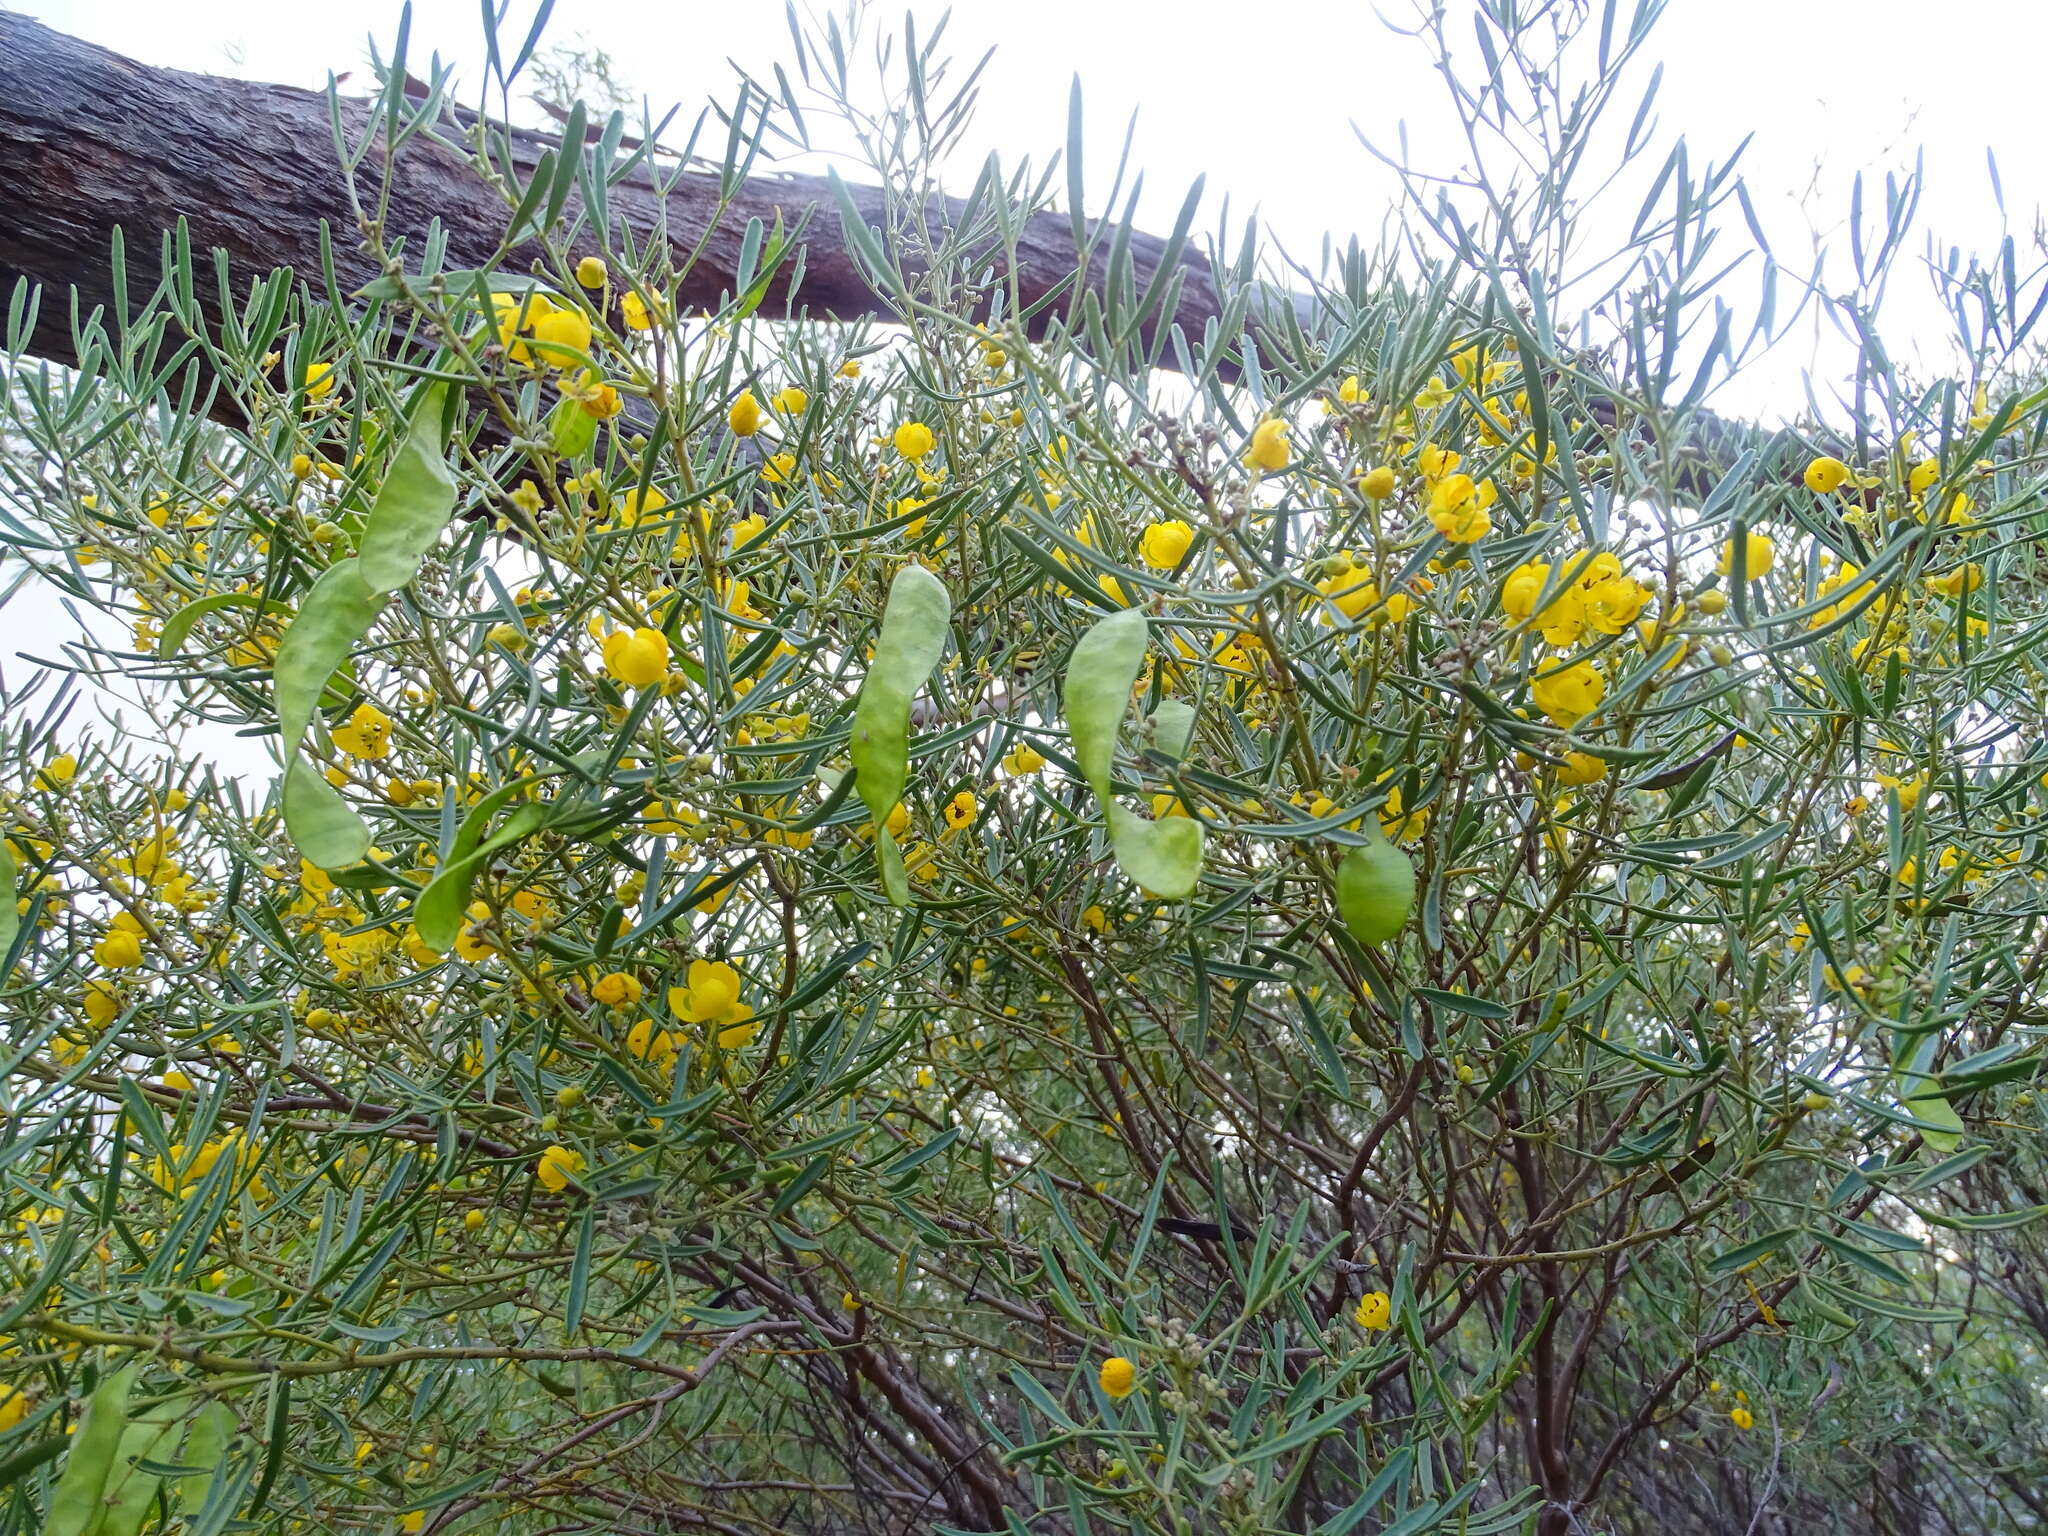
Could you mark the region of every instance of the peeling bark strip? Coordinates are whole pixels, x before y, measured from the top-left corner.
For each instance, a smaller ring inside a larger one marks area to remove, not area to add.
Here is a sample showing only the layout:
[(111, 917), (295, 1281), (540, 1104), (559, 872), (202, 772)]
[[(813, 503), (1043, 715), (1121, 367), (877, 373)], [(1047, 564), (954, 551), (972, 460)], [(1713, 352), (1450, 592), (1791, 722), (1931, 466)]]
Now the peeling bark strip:
[[(361, 249), (323, 93), (151, 67), (13, 14), (0, 14), (0, 260), (0, 300), (24, 277), (46, 290), (30, 350), (59, 362), (74, 362), (67, 290), (76, 288), (81, 314), (114, 304), (112, 244), (117, 225), (127, 241), (128, 290), (138, 301), (157, 285), (160, 234), (186, 219), (195, 251), (224, 250), (234, 293), (281, 266), (318, 287), (322, 223), (332, 228), (337, 278), (349, 293), (382, 274)], [(713, 305), (733, 283), (747, 220), (810, 217), (799, 306), (818, 317), (896, 317), (862, 278), (844, 242), (836, 201), (824, 177), (758, 175), (742, 183), (714, 229), (720, 180), (712, 174), (685, 173), (663, 200), (643, 168), (610, 192), (613, 216), (646, 233), (665, 218), (670, 244), (682, 256), (702, 242), (704, 251), (678, 291), (684, 309)], [(455, 152), (416, 136), (398, 156), (386, 231), (418, 251), (432, 218), (448, 231), (447, 267), (479, 267), (493, 255), (511, 212)], [(1064, 214), (1039, 214), (1022, 225), (1015, 270), (1025, 305), (1042, 300), (1071, 278), (1077, 261), (1071, 224)], [(1187, 252), (1175, 320), (1194, 338), (1220, 310), (1208, 262)], [(1159, 266), (1167, 242), (1134, 232), (1129, 257), (1141, 292)], [(884, 193), (876, 187), (851, 187), (851, 195), (868, 223), (884, 222)], [(527, 170), (553, 137), (520, 131), (512, 138)], [(1106, 242), (1097, 242), (1087, 279), (1098, 293), (1106, 283)], [(523, 270), (539, 252), (531, 245), (516, 249), (506, 266)], [(363, 105), (345, 103), (351, 135), (363, 131)], [(201, 280), (199, 293), (217, 322), (218, 292)], [(779, 281), (765, 308), (784, 313), (788, 294)]]

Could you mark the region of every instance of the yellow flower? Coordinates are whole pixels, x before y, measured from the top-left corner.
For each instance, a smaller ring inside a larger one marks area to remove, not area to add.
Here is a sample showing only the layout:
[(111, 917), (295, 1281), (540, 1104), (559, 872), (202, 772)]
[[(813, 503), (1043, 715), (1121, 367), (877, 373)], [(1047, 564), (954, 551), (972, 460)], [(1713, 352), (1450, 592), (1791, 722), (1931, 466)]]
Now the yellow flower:
[(1360, 480), (1360, 488), (1367, 497), (1373, 500), (1384, 500), (1392, 495), (1396, 487), (1396, 473), (1390, 465), (1379, 465), (1368, 471)]
[(766, 526), (766, 519), (762, 514), (754, 513), (735, 521), (730, 530), (731, 547), (736, 552), (744, 548), (760, 536)]
[(673, 1062), (680, 1052), (680, 1044), (674, 1035), (660, 1028), (652, 1019), (643, 1018), (628, 1031), (627, 1050), (636, 1058), (658, 1066), (664, 1066)]
[(1432, 443), (1425, 443), (1417, 454), (1417, 467), (1426, 481), (1432, 484), (1455, 472), (1463, 456), (1455, 451), (1442, 448)]
[(585, 370), (561, 381), (559, 387), (564, 397), (574, 400), (584, 412), (595, 420), (608, 420), (620, 414), (625, 406), (617, 388), (593, 371)]
[(650, 686), (666, 675), (669, 659), (669, 643), (661, 632), (645, 626), (629, 631), (617, 631), (605, 637), (602, 649), (604, 665), (612, 676), (626, 686), (638, 688)]
[(104, 1027), (118, 1018), (122, 1009), (121, 997), (114, 984), (104, 980), (95, 979), (86, 981), (82, 996), (82, 1007), (89, 1021), (96, 1026)]
[(307, 367), (304, 374), (304, 388), (309, 401), (319, 401), (331, 392), (335, 383), (333, 364), (329, 362), (314, 362)]
[(578, 308), (551, 307), (549, 312), (531, 318), (527, 328), (544, 362), (550, 367), (561, 370), (586, 366), (579, 354), (588, 354), (594, 334), (589, 318)]
[(759, 403), (751, 390), (745, 390), (736, 399), (727, 413), (727, 422), (734, 434), (743, 437), (750, 437), (758, 431), (763, 417)]
[(1564, 785), (1579, 786), (1597, 782), (1605, 778), (1608, 772), (1608, 765), (1604, 760), (1586, 753), (1572, 751), (1565, 754), (1564, 764), (1556, 770), (1557, 783)]
[(913, 461), (921, 459), (933, 451), (936, 445), (935, 435), (930, 427), (920, 421), (909, 421), (901, 424), (894, 431), (892, 441), (895, 452), (904, 460)]
[[(755, 1012), (739, 1000), (739, 973), (723, 961), (691, 961), (687, 985), (668, 988), (668, 1011), (687, 1024), (730, 1024), (743, 1027), (739, 1045), (752, 1037), (754, 1030), (748, 1022)], [(733, 1034), (734, 1030), (725, 1030), (718, 1041), (730, 1048), (724, 1034)]]
[(1391, 1327), (1391, 1302), (1388, 1293), (1381, 1291), (1371, 1291), (1362, 1296), (1354, 1312), (1354, 1321), (1361, 1327), (1369, 1331), (1384, 1331)]
[(661, 317), (664, 307), (658, 299), (651, 305), (636, 292), (627, 292), (621, 300), (622, 316), (628, 328), (637, 331), (645, 331), (653, 328)]
[(1166, 571), (1176, 568), (1185, 556), (1194, 536), (1194, 530), (1187, 522), (1177, 519), (1152, 522), (1144, 529), (1139, 541), (1140, 553), (1145, 564), (1152, 569)]
[(116, 926), (108, 931), (93, 950), (93, 958), (99, 965), (111, 969), (131, 968), (142, 964), (143, 952), (139, 936), (129, 928)]
[(40, 769), (35, 778), (36, 788), (53, 790), (71, 781), (77, 770), (76, 757), (69, 753), (61, 753), (54, 756)]
[(973, 826), (978, 814), (978, 801), (970, 791), (962, 790), (954, 795), (944, 808), (944, 818), (949, 829), (957, 833)]
[(1047, 759), (1028, 744), (1020, 743), (1002, 758), (1002, 766), (1007, 775), (1014, 777), (1030, 775), (1038, 772), (1046, 765)]
[(1100, 1368), (1098, 1379), (1102, 1391), (1112, 1399), (1121, 1400), (1131, 1395), (1137, 1385), (1137, 1368), (1132, 1360), (1119, 1356), (1113, 1356), (1104, 1360)]
[(30, 1407), (29, 1399), (19, 1388), (10, 1387), (0, 1387), (0, 1433), (10, 1430), (20, 1423), (28, 1414)]
[(1603, 697), (1606, 685), (1603, 676), (1588, 662), (1573, 663), (1554, 663), (1531, 679), (1531, 694), (1538, 707), (1557, 724), (1570, 726), (1597, 708)]
[(472, 963), (480, 962), (495, 952), (490, 941), (477, 926), (488, 920), (491, 911), (485, 902), (475, 900), (466, 910), (467, 921), (458, 933), (453, 946), (459, 958)]
[(346, 724), (334, 728), (331, 733), (336, 746), (352, 757), (362, 760), (380, 760), (388, 754), (391, 719), (373, 704), (366, 701), (358, 705)]
[(1953, 597), (1978, 590), (1983, 583), (1985, 574), (1982, 566), (1975, 562), (1966, 562), (1952, 571), (1936, 576), (1926, 578), (1925, 583), (1929, 589), (1940, 594)]
[(1731, 1411), (1729, 1417), (1737, 1429), (1747, 1431), (1754, 1426), (1754, 1416), (1748, 1408), (1743, 1406), (1738, 1406)]
[(544, 1149), (540, 1155), (535, 1167), (535, 1176), (546, 1189), (558, 1193), (564, 1191), (570, 1183), (587, 1169), (587, 1161), (579, 1150), (556, 1143)]
[[(1745, 554), (1746, 580), (1757, 580), (1769, 573), (1775, 563), (1775, 543), (1767, 535), (1751, 532), (1746, 535)], [(1718, 574), (1732, 575), (1736, 551), (1734, 541), (1730, 539), (1723, 546), (1717, 565)]]
[(1267, 472), (1275, 472), (1284, 468), (1292, 456), (1287, 424), (1278, 418), (1269, 417), (1257, 423), (1242, 460), (1247, 466)]
[(535, 320), (554, 312), (555, 306), (545, 295), (536, 292), (527, 294), (495, 293), (491, 295), (494, 329), (509, 361), (522, 365), (534, 362), (534, 355), (523, 338), (532, 335)]
[(734, 1010), (731, 1021), (718, 1030), (718, 1043), (721, 1048), (728, 1051), (735, 1051), (743, 1048), (750, 1043), (758, 1031), (758, 1023), (752, 1021), (752, 1010), (747, 1004), (738, 1004)]
[(600, 1005), (610, 1007), (628, 1006), (639, 1001), (644, 992), (638, 980), (626, 972), (613, 972), (601, 977), (592, 988), (592, 999)]
[(1572, 644), (1580, 637), (1586, 625), (1586, 599), (1584, 589), (1576, 584), (1562, 589), (1539, 614), (1534, 606), (1550, 576), (1551, 566), (1542, 562), (1531, 562), (1518, 567), (1509, 574), (1502, 586), (1502, 608), (1511, 618), (1533, 624), (1551, 645), (1561, 647)]
[(1626, 576), (1608, 578), (1584, 589), (1583, 608), (1586, 623), (1600, 634), (1620, 635), (1635, 621), (1651, 595), (1649, 587)]
[(1907, 489), (1910, 496), (1917, 498), (1923, 496), (1941, 477), (1941, 468), (1939, 462), (1933, 459), (1922, 459), (1913, 464), (1907, 475)]
[(596, 290), (604, 287), (609, 277), (607, 265), (601, 257), (589, 254), (579, 261), (575, 270), (576, 278), (580, 285), (588, 289)]
[(1819, 456), (1810, 461), (1803, 473), (1804, 482), (1808, 489), (1817, 494), (1825, 495), (1834, 492), (1850, 479), (1851, 472), (1848, 466), (1838, 459), (1827, 456)]
[(1429, 517), (1438, 532), (1450, 543), (1472, 544), (1492, 530), (1492, 523), (1488, 509), (1497, 499), (1497, 491), (1491, 478), (1475, 484), (1465, 473), (1448, 475), (1435, 486), (1429, 505)]
[(806, 391), (799, 387), (792, 385), (784, 388), (772, 397), (771, 404), (778, 411), (788, 416), (802, 415), (808, 407), (808, 396)]

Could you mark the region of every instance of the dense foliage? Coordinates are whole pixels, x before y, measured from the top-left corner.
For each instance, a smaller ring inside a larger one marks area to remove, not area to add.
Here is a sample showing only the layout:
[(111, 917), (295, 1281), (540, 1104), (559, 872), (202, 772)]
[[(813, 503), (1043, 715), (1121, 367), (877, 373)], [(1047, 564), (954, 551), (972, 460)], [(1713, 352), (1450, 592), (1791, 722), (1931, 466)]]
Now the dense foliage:
[[(1853, 213), (1852, 282), (1779, 281), (1730, 166), (1649, 151), (1653, 122), (1623, 90), (1655, 14), (1485, 0), (1473, 59), (1425, 24), (1471, 138), (1469, 164), (1413, 183), (1399, 244), (1282, 268), (1248, 238), (1216, 253), (1222, 316), (1200, 337), (1157, 323), (1176, 295), (1132, 267), (1120, 226), (1075, 223), (1077, 281), (1025, 313), (1003, 258), (1026, 219), (1081, 184), (996, 164), (942, 220), (925, 210), (972, 93), (915, 34), (798, 33), (789, 73), (743, 94), (722, 163), (739, 175), (774, 135), (857, 144), (892, 191), (892, 221), (848, 235), (896, 325), (771, 318), (762, 300), (805, 257), (805, 225), (749, 229), (722, 309), (675, 312), (690, 252), (609, 216), (607, 184), (668, 165), (611, 124), (521, 177), (502, 129), (391, 84), (342, 134), (384, 281), (331, 298), (283, 274), (203, 328), (204, 254), (180, 252), (127, 321), (81, 317), (82, 370), (60, 377), (21, 359), (32, 293), (13, 299), (0, 520), (12, 556), (119, 626), (14, 680), (6, 709), (0, 1440), (10, 1530), (183, 1531), (1986, 1531), (2048, 1528), (2043, 1071), (2045, 410), (2026, 337), (2043, 289), (2017, 249), (1933, 269), (1958, 328), (1953, 373), (1917, 380), (1891, 364), (1874, 319), (1911, 224), (1912, 183)], [(451, 273), (379, 224), (379, 174), (430, 137), (473, 158), (544, 261)], [(1803, 312), (1855, 340), (1854, 375), (1807, 429), (1748, 430), (1704, 406)], [(276, 738), (280, 785), (227, 776), (186, 745), (190, 725)], [(79, 678), (135, 689), (161, 712), (123, 737), (82, 729)], [(868, 113), (851, 59), (872, 58), (900, 113)], [(506, 37), (481, 97), (507, 102), (524, 56)]]

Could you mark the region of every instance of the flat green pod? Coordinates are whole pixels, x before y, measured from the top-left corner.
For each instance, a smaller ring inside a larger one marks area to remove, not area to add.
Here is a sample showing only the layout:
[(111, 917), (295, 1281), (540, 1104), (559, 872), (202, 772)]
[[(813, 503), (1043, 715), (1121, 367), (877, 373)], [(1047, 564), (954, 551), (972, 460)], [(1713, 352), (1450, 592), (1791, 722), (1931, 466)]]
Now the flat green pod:
[(909, 906), (908, 880), (899, 850), (885, 823), (901, 799), (907, 779), (910, 705), (942, 654), (951, 617), (950, 597), (942, 581), (924, 566), (906, 563), (892, 581), (873, 658), (856, 701), (850, 748), (856, 788), (875, 823), (880, 879), (892, 904)]
[[(1112, 770), (1117, 735), (1145, 657), (1150, 628), (1142, 610), (1131, 608), (1119, 612), (1095, 624), (1075, 645), (1066, 672), (1063, 699), (1074, 756), (1104, 812), (1118, 864), (1142, 889), (1167, 900), (1182, 900), (1192, 893), (1200, 877), (1205, 838), (1201, 823), (1185, 816), (1153, 821), (1121, 806), (1115, 799)], [(1169, 728), (1184, 741), (1192, 733), (1192, 717), (1169, 716)]]
[(281, 641), (272, 672), (285, 767), (281, 798), (285, 826), (307, 860), (329, 870), (359, 862), (370, 846), (369, 828), (299, 750), (330, 678), (347, 661), (384, 606), (386, 595), (371, 588), (356, 557), (331, 565), (313, 584)]
[(104, 1376), (89, 1398), (74, 1432), (62, 1471), (52, 1491), (44, 1530), (45, 1536), (84, 1536), (98, 1523), (103, 1512), (106, 1487), (128, 1425), (127, 1399), (140, 1367), (131, 1364)]

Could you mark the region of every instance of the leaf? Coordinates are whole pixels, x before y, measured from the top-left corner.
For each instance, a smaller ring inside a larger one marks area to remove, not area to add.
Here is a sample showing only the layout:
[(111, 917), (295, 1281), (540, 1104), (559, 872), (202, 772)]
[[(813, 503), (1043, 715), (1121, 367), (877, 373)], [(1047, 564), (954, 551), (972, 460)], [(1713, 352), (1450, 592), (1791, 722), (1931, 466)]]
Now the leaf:
[(422, 394), (365, 521), (357, 556), (365, 583), (376, 593), (396, 592), (412, 580), (424, 555), (437, 543), (453, 512), (457, 490), (442, 447), (448, 385), (432, 384)]
[[(850, 741), (850, 758), (857, 777), (855, 785), (878, 829), (878, 855), (884, 864), (883, 879), (893, 904), (908, 905), (907, 880), (892, 885), (884, 843), (887, 818), (901, 800), (907, 776), (910, 703), (929, 676), (943, 649), (951, 614), (950, 598), (943, 583), (924, 566), (905, 564), (891, 583), (873, 659), (859, 691)], [(895, 862), (895, 875), (902, 876), (900, 855)]]
[(426, 297), (431, 283), (439, 282), (448, 293), (463, 296), (472, 293), (479, 282), (490, 292), (529, 292), (541, 286), (539, 280), (530, 274), (470, 269), (456, 269), (435, 274), (432, 278), (417, 274), (397, 277), (386, 275), (373, 280), (357, 290), (353, 296), (366, 300), (389, 300), (405, 295)]
[(1774, 1231), (1762, 1237), (1716, 1255), (1709, 1262), (1707, 1268), (1710, 1276), (1719, 1277), (1741, 1270), (1766, 1257), (1799, 1235), (1799, 1228), (1785, 1227)]
[(1112, 770), (1116, 738), (1146, 653), (1149, 629), (1142, 610), (1125, 609), (1095, 624), (1075, 645), (1066, 670), (1063, 701), (1075, 759), (1105, 813), (1118, 863), (1142, 888), (1163, 899), (1180, 900), (1191, 894), (1200, 876), (1204, 838), (1202, 825), (1187, 817), (1167, 817), (1155, 823), (1123, 808), (1115, 801)]
[(140, 1366), (130, 1365), (104, 1376), (89, 1398), (72, 1438), (64, 1468), (50, 1497), (44, 1536), (84, 1536), (101, 1515), (106, 1485), (127, 1426), (127, 1399)]
[(1436, 1007), (1480, 1019), (1498, 1022), (1513, 1017), (1513, 1009), (1499, 1003), (1462, 994), (1417, 986), (1413, 990), (1416, 996)]

